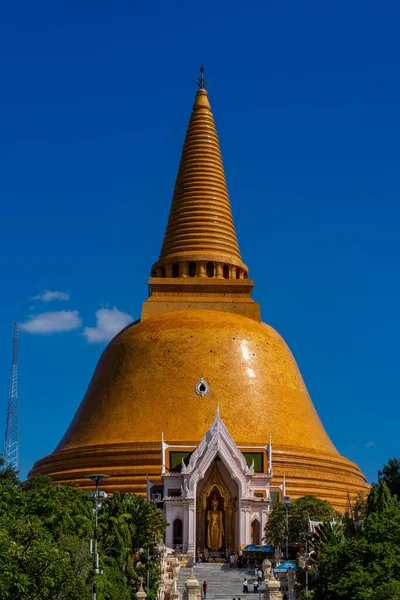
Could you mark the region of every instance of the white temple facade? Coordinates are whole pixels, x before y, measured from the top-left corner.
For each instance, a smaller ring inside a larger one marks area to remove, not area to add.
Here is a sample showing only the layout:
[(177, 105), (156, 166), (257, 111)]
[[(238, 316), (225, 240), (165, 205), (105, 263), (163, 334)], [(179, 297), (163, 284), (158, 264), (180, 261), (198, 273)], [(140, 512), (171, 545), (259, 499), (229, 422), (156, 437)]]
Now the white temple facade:
[(179, 547), (184, 554), (196, 556), (199, 552), (214, 557), (225, 556), (250, 544), (262, 545), (272, 500), (278, 501), (284, 493), (282, 487), (271, 488), (272, 470), (272, 448), (271, 439), (264, 447), (238, 447), (223, 422), (217, 409), (216, 416), (197, 447), (192, 447), (169, 445), (163, 438), (161, 444), (163, 489), (148, 483), (148, 496), (161, 504), (164, 515), (168, 523), (165, 544), (170, 547)]

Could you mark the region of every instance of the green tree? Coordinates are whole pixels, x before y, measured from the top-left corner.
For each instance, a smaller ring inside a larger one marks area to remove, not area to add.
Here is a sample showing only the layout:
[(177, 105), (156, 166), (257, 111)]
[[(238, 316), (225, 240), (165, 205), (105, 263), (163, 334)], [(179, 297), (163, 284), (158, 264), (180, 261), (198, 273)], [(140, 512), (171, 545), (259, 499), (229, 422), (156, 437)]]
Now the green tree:
[[(0, 598), (45, 600), (81, 597), (82, 599), (89, 598), (87, 582), (91, 562), (86, 543), (82, 552), (83, 541), (66, 527), (62, 506), (67, 516), (70, 503), (65, 502), (63, 498), (56, 498), (57, 493), (47, 478), (40, 478), (32, 484), (23, 487), (14, 471), (8, 468), (0, 472), (0, 565)], [(78, 499), (84, 496), (81, 491), (70, 489)], [(35, 502), (35, 497), (38, 493), (42, 493), (42, 503)], [(58, 522), (55, 526), (54, 515), (58, 515)], [(74, 512), (79, 515), (79, 509)]]
[(312, 543), (313, 547), (318, 551), (320, 548), (324, 548), (328, 546), (332, 546), (342, 544), (345, 538), (345, 532), (344, 528), (340, 522), (331, 523), (330, 521), (325, 521), (316, 527), (315, 532), (313, 536)]
[(347, 528), (343, 527), (343, 536), (330, 535), (320, 536), (317, 551), (316, 574), (311, 574), (310, 583), (314, 600), (367, 600), (398, 599), (400, 587), (400, 504), (391, 497), (384, 481), (372, 487), (367, 502), (367, 515), (364, 519), (359, 538), (345, 536)]
[[(93, 502), (87, 493), (72, 485), (54, 485), (49, 478), (40, 476), (22, 484), (13, 469), (3, 469), (0, 474), (0, 598), (6, 600), (89, 600), (91, 596), (91, 585), (93, 578), (93, 557), (89, 552), (89, 540), (93, 531)], [(153, 503), (132, 494), (116, 494), (102, 505), (99, 522), (99, 548), (104, 576), (98, 577), (98, 600), (128, 600), (135, 597), (140, 576), (146, 581), (147, 567), (149, 567), (150, 597), (154, 599), (158, 584), (157, 543), (165, 531), (166, 524), (161, 513)]]
[[(309, 519), (317, 521), (328, 521), (333, 519), (337, 514), (332, 506), (327, 501), (321, 500), (311, 495), (299, 498), (290, 504), (288, 508), (288, 530), (290, 542), (304, 542), (305, 538), (305, 534), (309, 528)], [(284, 503), (280, 503), (273, 508), (266, 529), (265, 535), (266, 539), (276, 545), (283, 543), (286, 533), (286, 511)]]
[(392, 495), (396, 495), (400, 501), (400, 456), (389, 460), (387, 465), (384, 465), (381, 470), (378, 471), (378, 477), (379, 481), (385, 482), (389, 489)]
[(116, 579), (118, 572), (125, 580), (133, 581), (132, 591), (137, 591), (139, 584), (139, 579), (147, 580), (147, 571), (149, 568), (149, 595), (152, 599), (156, 594), (159, 574), (156, 560), (158, 544), (165, 531), (166, 523), (156, 506), (139, 496), (117, 492), (104, 505), (100, 515), (100, 540), (105, 553), (104, 565), (108, 565), (112, 570)]
[(37, 600), (72, 598), (91, 598), (84, 577), (77, 577), (70, 555), (66, 548), (61, 548), (44, 528), (38, 519), (27, 521), (21, 519), (15, 522), (6, 531), (0, 530), (0, 597), (4, 599), (20, 600), (24, 599)]
[(400, 600), (400, 581), (392, 581), (389, 583), (385, 583), (379, 586), (372, 595), (371, 600)]
[(265, 531), (265, 537), (266, 541), (274, 545), (278, 545), (282, 544), (285, 539), (286, 531), (286, 509), (285, 504), (279, 502), (273, 509), (270, 515)]
[(391, 494), (389, 489), (384, 480), (380, 480), (378, 484), (373, 484), (370, 491), (367, 501), (367, 515), (374, 513), (381, 513), (383, 512), (395, 504), (395, 500)]
[(362, 531), (363, 521), (367, 514), (367, 501), (368, 495), (364, 492), (358, 493), (358, 495), (354, 505), (351, 511), (344, 514), (341, 520), (341, 522), (344, 528), (345, 535), (349, 537), (353, 537), (357, 539), (360, 537)]

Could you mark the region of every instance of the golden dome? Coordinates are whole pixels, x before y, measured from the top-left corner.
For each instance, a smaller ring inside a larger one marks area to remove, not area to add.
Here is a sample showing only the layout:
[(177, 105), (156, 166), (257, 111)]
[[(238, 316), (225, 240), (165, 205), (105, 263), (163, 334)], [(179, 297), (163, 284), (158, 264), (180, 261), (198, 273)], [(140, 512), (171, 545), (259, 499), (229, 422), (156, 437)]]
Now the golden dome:
[[(272, 433), (274, 474), (278, 477), (287, 476), (288, 488), (293, 497), (310, 493), (329, 499), (337, 506), (345, 507), (348, 491), (352, 494), (365, 487), (365, 479), (354, 464), (340, 457), (321, 424), (291, 352), (279, 334), (267, 325), (239, 315), (206, 310), (165, 312), (128, 327), (115, 337), (102, 354), (86, 394), (68, 430), (54, 453), (36, 464), (32, 472), (47, 472), (60, 481), (76, 480), (81, 485), (85, 474), (95, 468), (112, 476), (106, 484), (109, 489), (132, 489), (143, 493), (146, 473), (155, 478), (160, 475), (160, 446), (162, 433), (169, 444), (197, 445), (212, 422), (218, 401), (222, 419), (238, 446), (266, 446)], [(195, 386), (202, 377), (209, 384), (210, 392), (201, 399), (195, 392)]]
[[(243, 447), (266, 446), (272, 433), (274, 484), (279, 485), (286, 475), (287, 493), (294, 498), (311, 493), (330, 501), (338, 508), (346, 509), (349, 493), (352, 497), (368, 486), (357, 466), (339, 455), (320, 422), (295, 361), (284, 341), (272, 328), (261, 322), (259, 305), (250, 298), (254, 283), (248, 279), (247, 267), (242, 263), (233, 222), (218, 141), (206, 91), (202, 87), (197, 94), (184, 145), (164, 241), (158, 262), (153, 266), (149, 285), (150, 297), (144, 303), (140, 322), (129, 326), (114, 338), (102, 354), (86, 394), (68, 430), (54, 453), (36, 463), (30, 474), (45, 473), (62, 482), (73, 481), (87, 488), (84, 476), (93, 471), (111, 475), (103, 487), (109, 490), (122, 490), (146, 493), (146, 474), (153, 483), (161, 482), (161, 436), (170, 444), (193, 446), (198, 444), (211, 424), (218, 401), (221, 416), (236, 444)], [(210, 387), (210, 392), (202, 398), (195, 393), (195, 387), (202, 377)]]
[[(223, 420), (237, 444), (252, 443), (256, 445), (267, 444), (271, 433), (275, 444), (307, 448), (315, 451), (336, 452), (324, 429), (312, 404), (294, 359), (282, 338), (270, 326), (236, 315), (204, 310), (160, 314), (141, 323), (130, 326), (114, 338), (102, 354), (85, 397), (70, 427), (56, 450), (102, 443), (106, 434), (107, 443), (149, 442), (161, 439), (162, 431), (169, 443), (199, 442), (213, 419), (218, 401)], [(202, 377), (210, 385), (210, 393), (201, 400), (195, 392), (195, 386)], [(285, 426), (285, 422), (290, 415), (296, 415), (296, 425)]]

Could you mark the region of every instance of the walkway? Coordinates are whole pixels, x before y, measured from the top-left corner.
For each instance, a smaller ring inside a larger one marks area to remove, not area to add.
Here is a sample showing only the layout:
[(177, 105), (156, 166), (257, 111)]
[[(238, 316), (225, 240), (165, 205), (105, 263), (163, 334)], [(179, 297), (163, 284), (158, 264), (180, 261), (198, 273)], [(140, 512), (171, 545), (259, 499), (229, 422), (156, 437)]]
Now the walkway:
[[(263, 583), (260, 588), (261, 595), (253, 593), (253, 584), (256, 580), (254, 573), (254, 569), (231, 569), (228, 565), (219, 563), (202, 563), (195, 566), (194, 570), (196, 578), (199, 582), (201, 590), (204, 580), (208, 585), (207, 600), (231, 600), (241, 598), (241, 600), (259, 600), (263, 595), (265, 588)], [(182, 568), (180, 571), (180, 579), (178, 583), (178, 588), (181, 599), (184, 588), (184, 584), (190, 573), (190, 568)], [(243, 577), (247, 577), (249, 590), (249, 594), (243, 594)]]

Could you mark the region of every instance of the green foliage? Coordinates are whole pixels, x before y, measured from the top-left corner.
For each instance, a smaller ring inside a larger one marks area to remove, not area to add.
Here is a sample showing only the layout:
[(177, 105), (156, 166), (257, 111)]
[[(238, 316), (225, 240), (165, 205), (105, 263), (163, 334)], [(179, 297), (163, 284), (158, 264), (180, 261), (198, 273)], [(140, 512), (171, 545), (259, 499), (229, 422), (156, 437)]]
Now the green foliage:
[(266, 541), (274, 545), (278, 545), (282, 543), (285, 539), (286, 531), (285, 518), (286, 520), (286, 511), (284, 503), (278, 503), (273, 509), (270, 515), (265, 531), (265, 537)]
[(389, 460), (388, 464), (383, 466), (382, 470), (378, 471), (378, 478), (380, 482), (382, 481), (386, 483), (392, 495), (396, 495), (399, 501), (400, 499), (400, 457)]
[(328, 546), (339, 545), (344, 542), (344, 529), (341, 523), (337, 522), (331, 524), (329, 521), (321, 522), (321, 525), (317, 526), (315, 532), (313, 536), (313, 545), (317, 552), (319, 548), (323, 548)]
[[(309, 518), (316, 521), (328, 521), (333, 519), (336, 514), (334, 509), (327, 501), (321, 500), (313, 496), (304, 496), (291, 503), (288, 507), (288, 530), (290, 542), (304, 542), (305, 534), (308, 530), (308, 522)], [(286, 530), (286, 511), (284, 503), (280, 503), (275, 506), (271, 513), (266, 530), (266, 539), (275, 545), (279, 545), (285, 540)]]
[[(19, 481), (16, 473), (11, 469), (4, 469), (0, 474), (0, 598), (6, 600), (90, 600), (93, 575), (93, 557), (89, 552), (89, 541), (93, 531), (93, 503), (88, 494), (71, 485), (53, 485), (50, 479), (42, 476), (36, 477), (24, 484)], [(103, 504), (99, 520), (99, 551), (104, 575), (97, 577), (98, 588), (97, 595), (98, 600), (128, 600), (134, 597), (139, 585), (139, 576), (146, 581), (147, 561), (149, 557), (150, 585), (150, 597), (155, 598), (158, 583), (157, 550), (156, 544), (164, 533), (166, 524), (160, 512), (154, 504), (132, 494), (116, 494)]]
[[(137, 591), (139, 578), (146, 581), (148, 564), (150, 565), (149, 574), (150, 591), (149, 597), (154, 598), (156, 594), (159, 571), (156, 561), (157, 549), (155, 542), (159, 542), (165, 530), (166, 524), (161, 513), (153, 503), (132, 494), (124, 494), (116, 492), (104, 505), (100, 515), (99, 526), (105, 557), (104, 564), (111, 568), (116, 579), (119, 572), (124, 580), (133, 582), (132, 590)], [(122, 599), (122, 595), (117, 597)]]
[(367, 501), (367, 516), (373, 513), (381, 513), (383, 512), (395, 504), (395, 500), (393, 496), (392, 496), (388, 487), (384, 480), (380, 480), (378, 484), (373, 484), (370, 491)]
[(361, 534), (364, 520), (367, 515), (367, 502), (368, 494), (362, 491), (358, 496), (352, 509), (351, 513), (347, 512), (342, 516), (341, 522), (343, 526), (345, 535), (348, 537), (352, 537), (359, 539)]
[(391, 581), (393, 582), (383, 584), (378, 587), (373, 594), (370, 600), (400, 600), (400, 581)]
[[(385, 482), (372, 487), (368, 497), (366, 515), (358, 537), (349, 534), (349, 530), (344, 526), (337, 525), (332, 528), (330, 534), (325, 525), (321, 526), (315, 540), (318, 559), (315, 564), (316, 571), (310, 571), (310, 586), (313, 600), (400, 600), (400, 505), (389, 493)], [(304, 575), (298, 578), (304, 580)], [(338, 532), (341, 526), (342, 532)], [(300, 595), (304, 592), (303, 588)]]
[(332, 506), (327, 501), (321, 500), (313, 496), (304, 496), (293, 502), (291, 506), (289, 524), (289, 541), (304, 541), (304, 533), (307, 532), (309, 527), (308, 522), (309, 519), (316, 521), (331, 521), (336, 515), (336, 513)]

